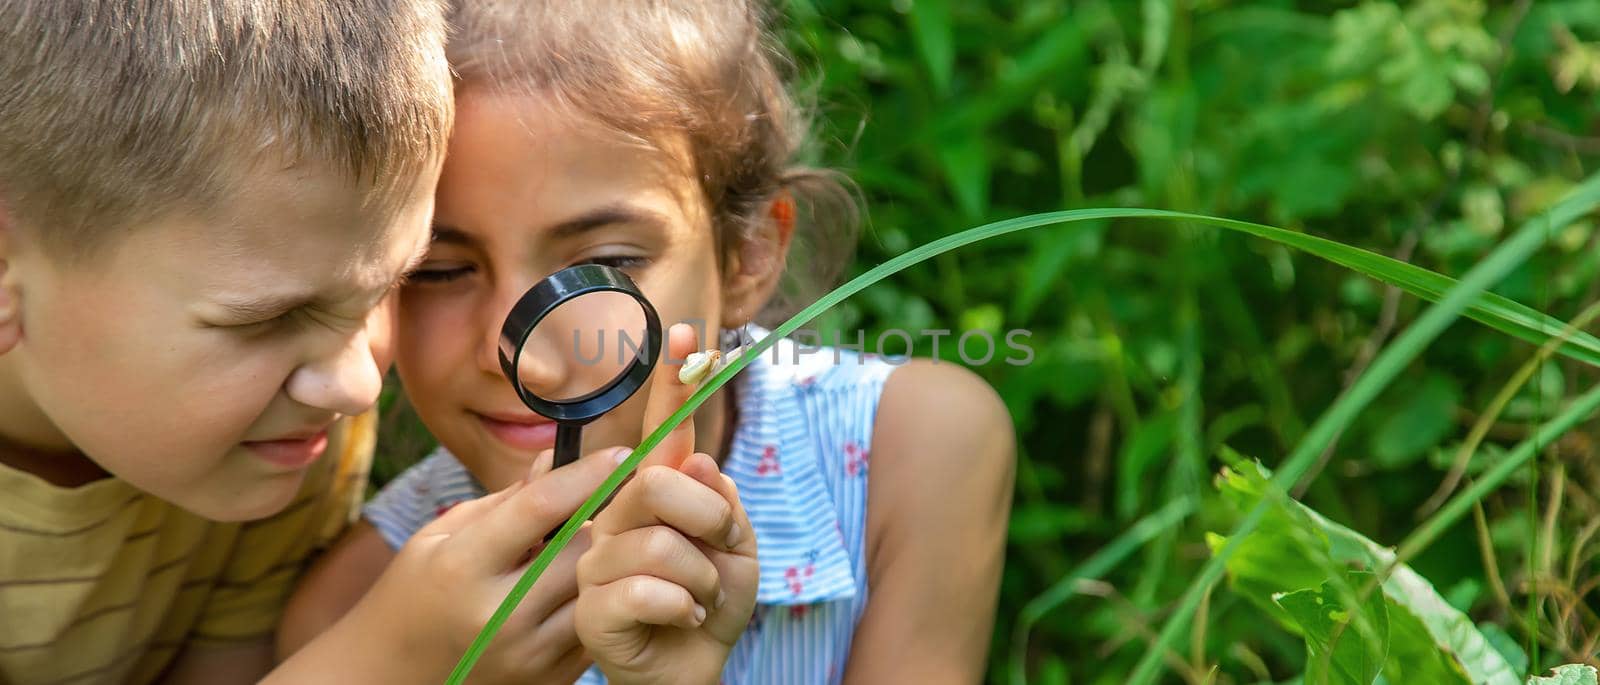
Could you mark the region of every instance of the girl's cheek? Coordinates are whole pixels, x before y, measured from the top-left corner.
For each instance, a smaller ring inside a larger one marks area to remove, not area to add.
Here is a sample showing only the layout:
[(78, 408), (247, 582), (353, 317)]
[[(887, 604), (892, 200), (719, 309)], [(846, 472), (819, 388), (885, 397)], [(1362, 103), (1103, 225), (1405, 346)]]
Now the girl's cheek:
[(415, 376), (430, 379), (449, 374), (449, 370), (438, 368), (458, 363), (459, 355), (450, 353), (451, 348), (466, 348), (473, 342), (463, 338), (471, 328), (458, 321), (461, 317), (445, 307), (434, 307), (431, 303), (403, 308), (397, 332), (399, 338), (396, 342), (400, 364)]

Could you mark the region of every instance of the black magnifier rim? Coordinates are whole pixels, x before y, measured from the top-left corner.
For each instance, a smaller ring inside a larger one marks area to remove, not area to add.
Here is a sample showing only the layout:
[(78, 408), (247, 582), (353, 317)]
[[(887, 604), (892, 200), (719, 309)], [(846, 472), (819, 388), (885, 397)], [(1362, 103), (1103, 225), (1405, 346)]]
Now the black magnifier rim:
[[(537, 413), (560, 422), (581, 424), (594, 420), (624, 402), (647, 381), (658, 359), (662, 343), (661, 328), (657, 312), (629, 277), (619, 269), (599, 264), (586, 264), (565, 268), (537, 283), (518, 300), (503, 324), (498, 353), (502, 370), (524, 404)], [(522, 347), (540, 321), (561, 305), (572, 299), (596, 292), (618, 292), (631, 296), (645, 312), (646, 326), (643, 354), (635, 357), (630, 366), (602, 388), (571, 400), (559, 401), (547, 400), (532, 393), (520, 382), (518, 372)]]

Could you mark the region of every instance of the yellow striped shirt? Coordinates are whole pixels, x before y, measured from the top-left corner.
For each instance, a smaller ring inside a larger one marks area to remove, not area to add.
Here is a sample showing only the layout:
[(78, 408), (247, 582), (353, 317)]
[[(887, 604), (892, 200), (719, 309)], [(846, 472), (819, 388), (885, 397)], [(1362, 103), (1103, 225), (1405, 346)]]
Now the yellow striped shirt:
[(0, 685), (82, 685), (153, 682), (185, 645), (222, 645), (270, 638), (295, 580), (314, 550), (330, 542), (355, 515), (362, 500), (375, 436), (375, 418), (371, 413), (344, 421), (331, 432), (328, 454), (313, 467), (295, 500), (278, 515), (249, 523), (219, 523), (203, 519), (111, 477), (77, 488), (60, 488), (26, 473), (0, 465)]

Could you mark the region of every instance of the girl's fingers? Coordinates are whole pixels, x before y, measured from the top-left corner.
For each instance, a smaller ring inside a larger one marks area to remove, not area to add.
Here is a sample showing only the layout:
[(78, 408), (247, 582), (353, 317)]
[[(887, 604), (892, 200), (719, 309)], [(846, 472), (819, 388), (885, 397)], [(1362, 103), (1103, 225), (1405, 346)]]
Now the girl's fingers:
[(517, 483), (500, 491), (478, 498), (460, 502), (419, 530), (415, 535), (423, 537), (438, 536), (448, 537), (475, 524), (502, 501), (521, 488), (525, 483)]
[(528, 661), (534, 661), (536, 656), (548, 658), (548, 654), (558, 651), (566, 652), (581, 645), (575, 633), (574, 627), (577, 593), (574, 589), (571, 595), (551, 607), (548, 611), (536, 612), (525, 610), (526, 604), (520, 606), (502, 633), (506, 635), (516, 635), (528, 645), (536, 646), (542, 655), (529, 655)]
[[(733, 510), (733, 523), (745, 530), (752, 530), (747, 514), (740, 499), (737, 487), (732, 479), (721, 472), (714, 460), (709, 455), (702, 453), (695, 453), (683, 462), (679, 470), (691, 478), (721, 495)], [(730, 546), (731, 551), (754, 556), (756, 541), (754, 535), (744, 535), (741, 540)]]
[[(719, 588), (727, 602), (720, 602), (703, 627), (723, 639), (734, 640), (744, 631), (752, 609), (759, 581), (759, 567), (756, 561), (758, 553), (756, 535), (745, 535), (728, 553), (712, 552), (707, 555), (718, 571)], [(708, 455), (698, 453), (685, 460), (679, 469), (686, 475), (721, 494), (734, 508), (735, 522), (746, 530), (753, 530), (738, 495), (737, 488), (732, 480), (719, 471), (714, 461)]]
[(565, 522), (616, 467), (626, 449), (612, 448), (597, 451), (566, 467), (552, 470), (526, 484), (514, 484), (491, 510), (484, 512), (473, 524), (458, 531), (451, 541), (463, 547), (452, 552), (486, 567), (493, 573), (502, 573), (523, 563), (530, 550), (541, 543), (545, 535)]
[(575, 682), (592, 663), (575, 631), (576, 598), (573, 598), (551, 613), (546, 622), (539, 626), (541, 643), (548, 634), (549, 645), (566, 646), (567, 650), (557, 661), (558, 665), (553, 671), (544, 674), (553, 682)]
[[(489, 680), (496, 682), (527, 682), (526, 673), (530, 670), (537, 670), (541, 682), (575, 682), (591, 663), (584, 651), (575, 629), (577, 598), (575, 594), (550, 611), (536, 616), (520, 607), (501, 631), (494, 643), (496, 665), (507, 666), (520, 677), (516, 681), (493, 677), (494, 670), (488, 668), (482, 669)], [(475, 672), (473, 682), (480, 682)], [(506, 674), (506, 669), (502, 668), (499, 674)]]
[(582, 624), (588, 636), (585, 642), (596, 641), (600, 647), (619, 639), (630, 639), (630, 635), (640, 624), (649, 625), (674, 626), (693, 630), (705, 620), (708, 610), (698, 604), (687, 590), (671, 582), (647, 575), (634, 575), (604, 585), (587, 587), (579, 596), (577, 611), (584, 617)]
[(720, 607), (722, 594), (718, 568), (696, 545), (676, 530), (665, 526), (651, 526), (627, 531), (599, 542), (591, 552), (578, 561), (576, 572), (579, 583), (586, 587), (604, 585), (635, 575), (649, 575), (668, 581), (689, 591), (699, 605), (712, 610)]
[[(581, 560), (593, 547), (593, 540), (590, 534), (591, 524), (586, 524), (544, 571), (534, 589), (522, 601), (517, 610), (536, 621), (555, 611), (563, 604), (576, 598), (578, 590), (578, 567)], [(525, 566), (504, 577), (499, 591), (501, 595), (510, 593)], [(533, 558), (531, 554), (528, 558), (530, 565)]]
[(540, 477), (547, 473), (553, 468), (554, 454), (554, 449), (548, 448), (538, 453), (530, 466), (529, 472), (525, 479), (527, 481), (531, 481)]
[[(666, 364), (657, 368), (643, 416), (641, 439), (651, 433), (675, 413), (694, 391), (694, 387), (683, 384), (678, 377), (679, 364)], [(676, 467), (682, 456), (693, 451), (695, 438), (692, 415), (680, 424), (659, 443), (641, 462), (641, 466), (660, 464)], [(667, 330), (665, 349), (668, 360), (684, 360), (690, 354), (699, 350), (695, 327), (680, 322)]]
[(657, 465), (643, 469), (619, 491), (615, 499), (595, 520), (594, 535), (600, 540), (637, 528), (661, 525), (669, 526), (716, 549), (731, 550), (746, 542), (751, 532), (740, 510), (718, 491), (673, 468)]

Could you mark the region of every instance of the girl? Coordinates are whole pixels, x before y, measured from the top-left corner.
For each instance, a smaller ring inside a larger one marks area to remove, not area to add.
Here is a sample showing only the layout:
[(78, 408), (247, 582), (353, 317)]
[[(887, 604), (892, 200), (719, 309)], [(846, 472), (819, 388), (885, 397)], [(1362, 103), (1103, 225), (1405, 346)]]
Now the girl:
[[(400, 376), (420, 416), (443, 446), (389, 486), (365, 510), (367, 522), (302, 585), (295, 606), (349, 606), (410, 534), (452, 505), (521, 480), (554, 437), (548, 424), (519, 405), (496, 360), (496, 332), (512, 304), (535, 279), (576, 263), (600, 263), (626, 270), (667, 322), (707, 322), (760, 336), (784, 303), (779, 286), (792, 251), (807, 277), (826, 279), (843, 267), (853, 222), (826, 210), (849, 206), (848, 195), (828, 174), (793, 165), (804, 130), (776, 70), (780, 60), (759, 8), (747, 0), (555, 2), (479, 2), (459, 6), (451, 60), (458, 74), (456, 126), (440, 185), (432, 249), (401, 294), (397, 345)], [(755, 612), (722, 667), (724, 683), (971, 683), (981, 678), (991, 632), (1011, 493), (1014, 449), (1010, 419), (997, 394), (967, 369), (925, 360), (896, 363), (854, 351), (829, 349), (806, 355), (785, 340), (704, 405), (692, 420), (692, 449), (709, 455), (736, 484), (759, 553)], [(604, 542), (597, 537), (568, 574), (552, 570), (533, 591), (577, 593), (571, 624), (592, 657), (599, 646), (627, 652), (587, 618), (603, 593)], [(585, 447), (638, 444), (649, 398), (687, 395), (649, 388), (585, 430)], [(585, 663), (572, 643), (552, 640), (542, 653), (521, 655), (527, 669), (567, 678)], [(665, 577), (709, 545), (683, 534), (646, 545)], [(681, 359), (693, 346), (682, 327), (673, 330), (671, 358)], [(648, 479), (636, 478), (620, 491), (618, 503), (629, 496)], [(578, 682), (601, 682), (591, 669)]]

